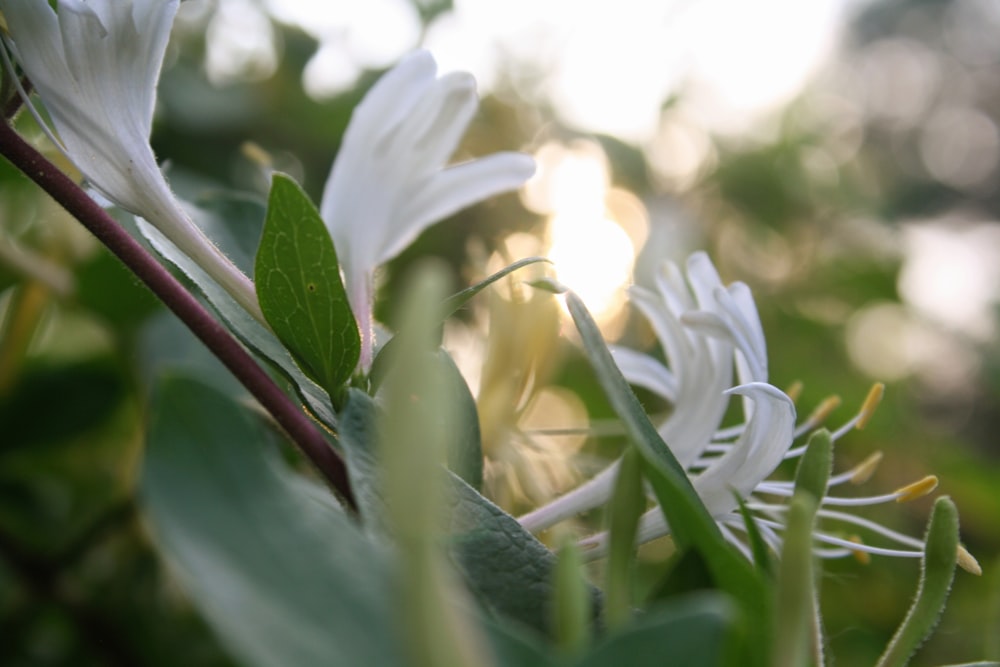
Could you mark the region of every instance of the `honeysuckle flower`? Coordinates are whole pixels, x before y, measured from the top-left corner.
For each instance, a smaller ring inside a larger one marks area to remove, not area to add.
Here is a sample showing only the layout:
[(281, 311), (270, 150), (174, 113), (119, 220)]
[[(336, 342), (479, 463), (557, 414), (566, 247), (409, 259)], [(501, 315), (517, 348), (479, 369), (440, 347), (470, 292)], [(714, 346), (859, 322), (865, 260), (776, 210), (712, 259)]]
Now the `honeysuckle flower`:
[[(691, 478), (694, 488), (726, 538), (750, 558), (750, 551), (741, 537), (747, 529), (735, 497), (739, 496), (745, 503), (759, 532), (777, 553), (780, 549), (787, 500), (795, 490), (792, 482), (769, 479), (783, 460), (803, 455), (805, 446), (793, 447), (794, 441), (820, 426), (840, 401), (834, 397), (826, 399), (798, 426), (793, 402), (789, 395), (768, 383), (766, 342), (750, 289), (738, 282), (724, 287), (705, 253), (695, 253), (687, 261), (686, 282), (678, 267), (666, 262), (653, 290), (634, 287), (629, 291), (634, 303), (650, 322), (662, 346), (667, 366), (651, 356), (619, 347), (612, 350), (621, 371), (631, 384), (643, 386), (673, 403), (673, 410), (657, 429)], [(817, 555), (829, 558), (853, 555), (863, 559), (871, 554), (907, 557), (922, 556), (923, 542), (841, 509), (890, 502), (904, 502), (932, 492), (937, 478), (929, 476), (886, 495), (847, 498), (826, 493), (817, 512), (818, 526), (813, 535)], [(527, 529), (536, 531), (609, 501), (617, 473), (617, 462), (575, 490), (518, 519)], [(830, 435), (834, 441), (865, 425), (881, 399), (882, 385), (875, 385), (858, 413)], [(669, 534), (669, 527), (659, 507), (641, 516), (637, 538), (639, 544)], [(847, 483), (860, 484), (870, 477), (881, 456), (872, 456), (855, 469), (830, 477), (828, 490)], [(744, 422), (732, 427), (719, 428), (730, 396), (743, 396)], [(602, 532), (580, 541), (585, 553), (592, 558), (605, 555), (608, 535)], [(888, 547), (866, 544), (857, 533), (866, 532), (896, 545)], [(958, 562), (973, 573), (979, 570), (974, 558), (961, 548)], [(734, 367), (738, 385), (731, 388)]]
[(184, 211), (161, 172), (149, 143), (157, 82), (179, 0), (59, 0), (56, 10), (45, 0), (0, 0), (0, 6), (7, 23), (10, 37), (5, 40), (44, 103), (59, 138), (52, 137), (93, 188), (120, 207), (146, 219), (222, 284), (244, 307), (263, 321), (252, 284), (203, 234)]
[[(633, 285), (629, 292), (632, 302), (649, 321), (661, 344), (667, 365), (650, 356), (622, 347), (612, 347), (612, 353), (626, 380), (661, 396), (673, 405), (670, 415), (657, 426), (659, 432), (683, 468), (690, 468), (710, 445), (728, 406), (729, 394), (725, 393), (734, 385), (734, 366), (741, 384), (767, 382), (766, 342), (749, 288), (740, 282), (725, 287), (707, 255), (699, 251), (688, 258), (686, 277), (675, 264), (666, 261), (657, 276), (654, 290)], [(610, 499), (618, 468), (617, 461), (584, 484), (518, 520), (529, 530), (536, 531), (605, 503)], [(749, 395), (743, 406), (749, 418), (752, 411), (753, 399)], [(790, 432), (784, 445), (792, 441)]]
[(375, 291), (374, 278), (376, 268), (399, 254), (432, 224), (479, 201), (519, 187), (534, 173), (534, 161), (525, 154), (504, 152), (446, 167), (479, 104), (473, 77), (461, 71), (438, 77), (436, 64), (431, 54), (420, 50), (404, 59), (374, 85), (353, 113), (324, 190), (320, 211), (333, 239), (344, 276), (350, 304), (360, 330), (362, 347), (359, 368), (363, 373), (370, 369), (374, 346), (373, 304)]

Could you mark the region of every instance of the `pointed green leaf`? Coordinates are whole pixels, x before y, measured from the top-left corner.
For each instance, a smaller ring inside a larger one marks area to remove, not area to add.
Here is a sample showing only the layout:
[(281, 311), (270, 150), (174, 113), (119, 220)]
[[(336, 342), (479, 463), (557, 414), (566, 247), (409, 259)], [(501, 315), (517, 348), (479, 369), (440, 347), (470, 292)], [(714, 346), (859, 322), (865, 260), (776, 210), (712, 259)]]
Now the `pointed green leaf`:
[(902, 623), (879, 660), (877, 667), (902, 667), (925, 639), (930, 635), (942, 612), (949, 593), (957, 562), (958, 546), (958, 512), (950, 498), (944, 496), (936, 499), (932, 511), (926, 536), (921, 576), (915, 599)]
[(635, 559), (636, 539), (640, 518), (646, 507), (646, 496), (637, 451), (631, 447), (623, 454), (609, 508), (609, 544), (606, 571), (606, 588), (605, 620), (609, 628), (621, 626), (630, 619), (632, 612), (632, 582)]
[(446, 480), (441, 472), (448, 451), (453, 449), (449, 441), (461, 437), (446, 388), (449, 378), (429, 348), (436, 337), (437, 324), (433, 309), (443, 296), (445, 277), (439, 266), (422, 265), (412, 277), (403, 300), (402, 322), (409, 335), (399, 341), (393, 376), (380, 393), (385, 408), (379, 420), (377, 453), (388, 518), (394, 540), (402, 555), (398, 563), (400, 574), (398, 609), (404, 624), (403, 638), (413, 667), (484, 667), (490, 662), (483, 652), (486, 638), (467, 613), (472, 601), (459, 610), (465, 594), (445, 556), (442, 540), (442, 514), (445, 507)]
[(592, 611), (590, 594), (584, 576), (584, 566), (580, 549), (574, 541), (568, 540), (557, 552), (554, 573), (554, 586), (552, 607), (553, 623), (556, 643), (564, 654), (570, 655), (579, 653), (588, 642), (590, 635)]
[(809, 493), (815, 502), (820, 502), (826, 495), (833, 457), (833, 443), (829, 431), (821, 429), (814, 432), (808, 440), (806, 449), (801, 458), (796, 472), (795, 483), (795, 491)]
[(774, 667), (798, 667), (809, 663), (807, 658), (811, 641), (811, 631), (815, 624), (812, 620), (816, 613), (814, 558), (812, 550), (812, 535), (817, 501), (808, 491), (796, 492), (790, 504), (777, 579), (777, 597), (774, 628)]
[(271, 445), (270, 431), (251, 412), (199, 382), (170, 377), (160, 384), (154, 396), (148, 442), (141, 480), (141, 499), (155, 539), (169, 566), (199, 610), (239, 662), (249, 667), (284, 667), (290, 665), (403, 665), (394, 619), (394, 595), (388, 555), (361, 532), (325, 490), (290, 472)]
[(306, 373), (335, 397), (354, 371), (360, 354), (360, 336), (341, 277), (336, 252), (328, 230), (315, 207), (298, 184), (288, 176), (275, 173), (269, 198), (267, 215), (255, 265), (255, 282), (261, 308), (268, 323)]
[(571, 664), (575, 667), (605, 667), (615, 665), (627, 665), (631, 667), (660, 667), (664, 665), (710, 667), (723, 664), (723, 648), (733, 623), (732, 607), (724, 597), (715, 593), (699, 593), (676, 598), (668, 603), (654, 608), (617, 632), (611, 633), (584, 657)]
[[(276, 368), (292, 385), (302, 400), (316, 417), (330, 427), (335, 429), (337, 420), (326, 391), (304, 373), (293, 359), (287, 348), (280, 342), (273, 332), (259, 322), (237, 303), (233, 297), (207, 274), (202, 267), (192, 260), (150, 224), (140, 219), (135, 219), (139, 231), (157, 253), (174, 265), (201, 290), (211, 305), (241, 342)], [(232, 221), (246, 224), (247, 234), (257, 238), (259, 229), (250, 220)], [(236, 231), (221, 236), (228, 239), (240, 237)], [(227, 254), (232, 252), (229, 245), (220, 245)], [(205, 217), (192, 214), (194, 221), (202, 221)], [(210, 237), (214, 241), (218, 243), (217, 237)]]
[(734, 491), (734, 496), (746, 529), (747, 536), (754, 562), (758, 569), (768, 577), (774, 577), (774, 565), (771, 550), (763, 538), (757, 524), (742, 498)]
[[(748, 636), (769, 633), (771, 614), (770, 596), (764, 581), (748, 561), (727, 542), (692, 485), (690, 480), (651, 422), (612, 358), (596, 323), (578, 296), (572, 292), (566, 292), (567, 305), (581, 337), (586, 354), (609, 401), (625, 428), (631, 443), (641, 455), (643, 472), (671, 529), (671, 535), (681, 548), (693, 545), (704, 557), (718, 585), (736, 598), (753, 630)], [(755, 652), (745, 656), (749, 664), (762, 664), (765, 647), (759, 642), (748, 644)]]

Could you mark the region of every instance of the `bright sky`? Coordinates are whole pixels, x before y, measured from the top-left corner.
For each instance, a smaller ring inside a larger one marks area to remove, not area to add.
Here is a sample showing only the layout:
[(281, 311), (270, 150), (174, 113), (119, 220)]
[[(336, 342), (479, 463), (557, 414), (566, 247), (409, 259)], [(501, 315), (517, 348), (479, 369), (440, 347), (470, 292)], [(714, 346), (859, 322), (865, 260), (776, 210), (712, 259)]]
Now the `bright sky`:
[[(519, 93), (535, 103), (550, 102), (568, 123), (585, 132), (604, 132), (639, 142), (651, 140), (657, 128), (661, 103), (684, 86), (687, 101), (706, 128), (741, 131), (762, 112), (776, 107), (795, 95), (836, 44), (847, 10), (860, 0), (618, 0), (611, 2), (568, 0), (454, 0), (454, 10), (436, 19), (421, 42), (419, 19), (407, 0), (327, 0), (264, 0), (264, 6), (278, 19), (300, 27), (320, 40), (321, 49), (305, 74), (307, 88), (316, 96), (333, 95), (351, 86), (365, 68), (385, 68), (407, 52), (422, 45), (434, 53), (444, 71), (459, 69), (474, 73), (482, 90), (490, 91), (505, 73), (501, 69), (515, 63)], [(239, 73), (241, 67), (268, 68), (271, 37), (255, 0), (219, 0), (221, 11), (209, 43), (217, 81)]]

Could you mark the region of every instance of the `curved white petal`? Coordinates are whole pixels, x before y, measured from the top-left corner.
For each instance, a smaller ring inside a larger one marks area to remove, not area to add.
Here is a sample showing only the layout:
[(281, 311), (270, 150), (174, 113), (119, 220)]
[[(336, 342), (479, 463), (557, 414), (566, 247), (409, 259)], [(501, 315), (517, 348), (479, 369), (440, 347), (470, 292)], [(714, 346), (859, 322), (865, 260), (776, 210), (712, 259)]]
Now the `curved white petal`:
[(413, 198), (405, 202), (397, 232), (388, 238), (380, 256), (380, 263), (384, 263), (398, 254), (430, 225), (478, 202), (519, 187), (534, 174), (535, 164), (531, 157), (521, 153), (501, 152), (453, 166), (438, 173), (433, 180), (413, 194)]
[(677, 399), (678, 385), (676, 377), (662, 363), (650, 356), (621, 346), (609, 346), (613, 359), (625, 378), (631, 385), (643, 387), (672, 402)]
[(320, 212), (332, 236), (344, 274), (349, 299), (362, 336), (361, 368), (366, 370), (371, 361), (373, 286), (375, 268), (396, 256), (432, 224), (479, 201), (521, 186), (534, 172), (534, 162), (529, 156), (513, 153), (500, 153), (445, 168), (478, 106), (474, 80), (465, 72), (436, 77), (436, 62), (429, 53), (420, 51), (403, 60), (374, 85), (354, 112), (325, 186)]
[(755, 406), (754, 413), (736, 444), (715, 461), (692, 481), (694, 486), (711, 514), (717, 516), (730, 512), (737, 506), (733, 496), (733, 491), (743, 498), (748, 497), (755, 487), (765, 480), (781, 462), (793, 439), (796, 415), (794, 404), (788, 396), (774, 386), (764, 383), (752, 383), (731, 389), (727, 393), (744, 395), (753, 400)]
[(0, 0), (0, 4), (9, 28), (12, 50), (43, 101), (68, 156), (92, 186), (111, 201), (149, 221), (223, 285), (248, 311), (263, 321), (251, 282), (194, 225), (172, 193), (149, 145), (157, 82), (179, 0), (60, 0), (57, 13), (47, 2), (34, 0)]

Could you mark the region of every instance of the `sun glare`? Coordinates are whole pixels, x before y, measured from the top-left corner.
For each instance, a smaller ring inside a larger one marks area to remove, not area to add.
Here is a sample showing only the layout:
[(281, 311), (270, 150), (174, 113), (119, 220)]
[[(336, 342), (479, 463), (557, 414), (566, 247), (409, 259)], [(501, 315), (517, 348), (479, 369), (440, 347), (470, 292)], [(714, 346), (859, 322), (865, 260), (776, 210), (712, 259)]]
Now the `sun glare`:
[[(553, 262), (557, 278), (580, 295), (599, 322), (608, 322), (620, 311), (624, 298), (624, 289), (629, 282), (638, 246), (645, 233), (645, 211), (640, 202), (611, 187), (606, 156), (599, 145), (590, 141), (579, 141), (567, 146), (553, 142), (544, 145), (537, 151), (538, 173), (525, 187), (524, 201), (529, 208), (548, 217), (546, 232), (547, 255)], [(627, 206), (621, 204), (627, 198)]]

